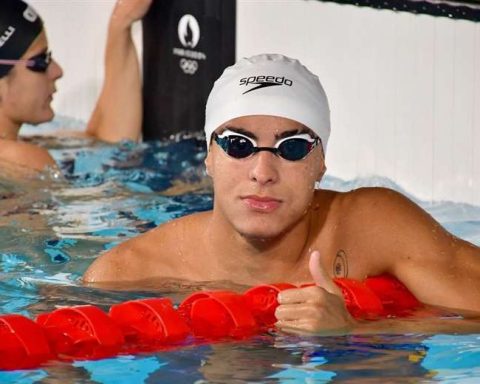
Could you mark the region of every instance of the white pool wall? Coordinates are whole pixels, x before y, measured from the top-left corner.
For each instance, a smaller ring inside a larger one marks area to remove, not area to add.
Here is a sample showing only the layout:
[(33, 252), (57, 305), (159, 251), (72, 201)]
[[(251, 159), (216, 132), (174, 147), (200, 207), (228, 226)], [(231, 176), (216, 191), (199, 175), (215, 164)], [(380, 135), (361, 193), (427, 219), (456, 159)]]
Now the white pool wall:
[[(480, 23), (399, 12), (303, 0), (237, 0), (237, 58), (263, 52), (278, 52), (298, 58), (320, 77), (329, 97), (332, 115), (332, 134), (327, 156), (328, 173), (347, 179), (375, 175), (388, 177), (421, 199), (460, 201), (480, 205), (480, 114)], [(103, 54), (108, 19), (114, 0), (68, 0), (37, 0), (32, 2), (46, 21), (53, 51), (67, 73), (60, 83), (55, 105), (57, 113), (87, 120), (99, 91), (103, 75)], [(135, 30), (136, 40), (140, 47), (141, 32), (138, 25)]]

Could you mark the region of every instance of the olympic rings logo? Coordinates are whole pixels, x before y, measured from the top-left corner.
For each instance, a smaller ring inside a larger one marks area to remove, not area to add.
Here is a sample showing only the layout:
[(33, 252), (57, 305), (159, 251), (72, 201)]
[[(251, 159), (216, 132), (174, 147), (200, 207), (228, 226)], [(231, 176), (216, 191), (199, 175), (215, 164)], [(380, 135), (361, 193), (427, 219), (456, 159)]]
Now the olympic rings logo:
[(195, 60), (191, 60), (183, 58), (181, 58), (179, 63), (180, 67), (186, 75), (187, 74), (191, 75), (195, 74), (198, 68), (198, 62)]

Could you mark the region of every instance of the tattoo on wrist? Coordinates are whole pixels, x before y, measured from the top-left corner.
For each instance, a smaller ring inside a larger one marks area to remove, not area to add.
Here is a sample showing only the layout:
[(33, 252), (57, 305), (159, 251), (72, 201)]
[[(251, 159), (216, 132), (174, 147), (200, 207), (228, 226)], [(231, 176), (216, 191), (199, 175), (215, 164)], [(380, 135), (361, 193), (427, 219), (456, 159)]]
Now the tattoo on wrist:
[(348, 276), (348, 267), (347, 256), (345, 252), (345, 251), (340, 249), (337, 253), (335, 258), (334, 260), (333, 269), (333, 273), (334, 277), (339, 278), (347, 278)]

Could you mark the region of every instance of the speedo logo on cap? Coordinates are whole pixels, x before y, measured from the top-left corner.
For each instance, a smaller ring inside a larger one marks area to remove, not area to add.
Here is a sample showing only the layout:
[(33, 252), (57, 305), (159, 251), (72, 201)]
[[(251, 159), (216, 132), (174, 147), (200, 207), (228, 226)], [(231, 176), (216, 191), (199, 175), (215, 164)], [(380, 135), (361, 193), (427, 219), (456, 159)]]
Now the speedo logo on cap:
[(244, 86), (257, 85), (249, 89), (242, 93), (243, 94), (257, 90), (263, 88), (274, 86), (293, 86), (293, 81), (282, 76), (269, 76), (261, 75), (259, 76), (252, 76), (245, 78), (240, 79), (239, 86)]

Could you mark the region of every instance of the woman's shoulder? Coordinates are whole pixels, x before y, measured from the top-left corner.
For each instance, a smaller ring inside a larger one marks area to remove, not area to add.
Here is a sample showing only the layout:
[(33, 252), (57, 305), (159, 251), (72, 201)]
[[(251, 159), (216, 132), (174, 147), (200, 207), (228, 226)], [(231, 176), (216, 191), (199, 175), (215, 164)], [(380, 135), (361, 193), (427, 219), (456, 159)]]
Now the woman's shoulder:
[(43, 170), (47, 167), (56, 165), (55, 161), (46, 149), (31, 143), (26, 142), (19, 140), (16, 141), (0, 139), (0, 159), (13, 164), (26, 167), (37, 170)]

